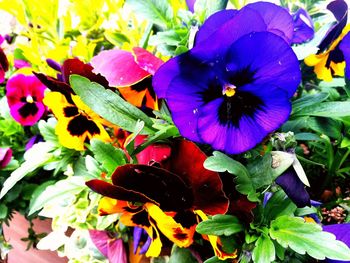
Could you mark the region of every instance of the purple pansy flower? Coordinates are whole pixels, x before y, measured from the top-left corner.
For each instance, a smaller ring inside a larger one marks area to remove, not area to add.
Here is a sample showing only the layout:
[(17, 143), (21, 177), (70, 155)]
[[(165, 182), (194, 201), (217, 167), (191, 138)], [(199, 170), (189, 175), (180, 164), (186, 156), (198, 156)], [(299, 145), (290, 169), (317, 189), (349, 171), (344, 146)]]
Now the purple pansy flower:
[(0, 169), (5, 168), (11, 160), (12, 156), (12, 150), (9, 148), (0, 148)]
[(312, 20), (307, 11), (301, 8), (298, 11), (293, 14), (294, 26), (294, 33), (292, 41), (293, 44), (300, 44), (309, 40), (313, 38), (314, 36), (314, 28)]
[[(297, 58), (289, 45), (290, 41), (290, 22), (293, 30), (293, 22), (291, 16), (283, 9), (269, 3), (256, 3), (247, 6), (239, 11), (235, 11), (230, 14), (225, 11), (216, 13), (215, 17), (220, 18), (221, 12), (225, 18), (220, 27), (211, 17), (200, 29), (194, 48), (187, 52), (170, 60), (158, 69), (154, 77), (153, 85), (158, 96), (167, 100), (174, 122), (183, 136), (195, 142), (210, 144), (214, 149), (221, 150), (231, 154), (237, 154), (249, 150), (259, 143), (271, 132), (277, 129), (288, 119), (291, 109), (290, 99), (295, 92), (300, 81), (300, 70)], [(275, 17), (270, 16), (273, 10)], [(284, 24), (287, 28), (280, 28)]]
[[(339, 240), (343, 242), (349, 247), (350, 247), (350, 223), (341, 223), (343, 224), (338, 224), (328, 225), (322, 226), (323, 230), (324, 231), (329, 232), (335, 235), (337, 240)], [(327, 259), (327, 262), (334, 263), (343, 263), (350, 262), (350, 261), (346, 261), (336, 260)]]
[(36, 123), (43, 115), (46, 109), (46, 108), (42, 101), (44, 97), (44, 90), (47, 88), (34, 76), (28, 76), (21, 74), (14, 76), (8, 80), (6, 87), (6, 95), (11, 114), (14, 119), (21, 124), (25, 126), (30, 126)]
[(196, 1), (197, 0), (186, 0), (186, 5), (187, 3), (188, 9), (192, 12), (194, 12), (194, 5)]
[(346, 63), (345, 74), (348, 79), (350, 79), (350, 33), (347, 33), (340, 43), (339, 47), (343, 54), (345, 62)]

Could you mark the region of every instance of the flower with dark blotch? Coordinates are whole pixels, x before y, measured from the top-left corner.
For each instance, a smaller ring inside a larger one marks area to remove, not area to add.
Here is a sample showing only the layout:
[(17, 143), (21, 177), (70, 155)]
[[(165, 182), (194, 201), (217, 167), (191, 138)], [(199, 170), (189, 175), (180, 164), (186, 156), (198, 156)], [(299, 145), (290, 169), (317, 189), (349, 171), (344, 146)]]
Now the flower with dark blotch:
[(9, 148), (0, 148), (0, 169), (4, 168), (8, 165), (11, 160), (12, 156), (12, 150)]
[(84, 150), (84, 143), (87, 142), (93, 138), (97, 138), (103, 141), (109, 141), (110, 137), (103, 126), (104, 120), (98, 115), (91, 110), (88, 106), (84, 104), (78, 96), (71, 94), (69, 101), (61, 92), (48, 92), (44, 99), (44, 103), (51, 109), (58, 121), (55, 131), (61, 144), (67, 148), (74, 149), (80, 151)]
[(327, 7), (333, 14), (337, 21), (337, 23), (329, 30), (324, 38), (318, 46), (319, 49), (317, 53), (309, 56), (304, 60), (306, 65), (314, 67), (314, 71), (318, 78), (327, 81), (331, 81), (334, 76), (344, 76), (344, 71), (346, 62), (350, 63), (350, 54), (348, 46), (350, 41), (348, 36), (350, 29), (350, 25), (346, 25), (348, 12), (348, 6), (344, 0), (337, 0), (330, 3)]
[(159, 67), (164, 62), (143, 48), (134, 47), (131, 52), (117, 49), (102, 51), (90, 61), (95, 73), (98, 73), (105, 77), (108, 81), (110, 86), (118, 88), (119, 92), (125, 100), (138, 107), (146, 107), (152, 109), (158, 109), (158, 103), (152, 85), (152, 76)]
[(19, 74), (10, 78), (7, 83), (6, 88), (6, 95), (11, 114), (14, 119), (21, 124), (25, 126), (30, 126), (36, 123), (42, 117), (46, 110), (44, 103), (43, 105), (44, 92), (46, 88), (35, 76), (28, 76)]
[[(226, 213), (229, 203), (222, 189), (222, 183), (218, 174), (204, 169), (203, 164), (206, 157), (194, 143), (180, 139), (171, 148), (171, 153), (169, 157), (159, 163), (151, 161), (149, 165), (134, 165), (130, 164), (118, 167), (112, 176), (112, 184), (99, 180), (92, 180), (86, 183), (92, 190), (105, 196), (101, 201), (99, 207), (100, 214), (121, 213), (120, 221), (127, 226), (139, 227), (145, 230), (152, 241), (145, 256), (158, 256), (161, 250), (162, 244), (160, 233), (180, 247), (189, 247), (193, 242), (193, 237), (198, 220), (196, 215), (203, 213), (211, 215)], [(236, 254), (229, 255), (223, 254), (228, 257), (235, 257)]]
[(314, 28), (312, 20), (307, 11), (302, 8), (300, 8), (293, 14), (294, 28), (294, 32), (292, 42), (294, 44), (300, 44), (305, 42), (313, 38), (314, 36)]
[[(290, 99), (295, 92), (300, 81), (300, 72), (298, 60), (289, 45), (293, 32), (293, 20), (287, 11), (269, 3), (257, 3), (248, 5), (239, 11), (222, 12), (224, 19), (219, 23), (210, 18), (204, 24), (199, 30), (194, 48), (187, 52), (166, 62), (155, 74), (153, 84), (158, 97), (166, 99), (172, 114), (174, 122), (183, 136), (195, 142), (209, 144), (215, 149), (224, 151), (231, 154), (237, 154), (249, 150), (259, 143), (270, 133), (276, 130), (288, 119), (291, 109)], [(219, 19), (221, 11), (213, 15)]]

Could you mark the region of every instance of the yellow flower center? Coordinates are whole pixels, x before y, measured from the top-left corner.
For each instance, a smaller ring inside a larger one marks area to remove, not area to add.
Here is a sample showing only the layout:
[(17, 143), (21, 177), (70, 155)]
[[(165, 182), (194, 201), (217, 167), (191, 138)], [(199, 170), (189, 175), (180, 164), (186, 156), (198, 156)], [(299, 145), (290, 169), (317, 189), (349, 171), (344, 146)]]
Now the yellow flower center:
[(29, 103), (33, 103), (34, 101), (33, 97), (30, 95), (29, 94), (26, 98), (26, 102)]
[(235, 88), (236, 90), (236, 86), (232, 84), (225, 84), (223, 88), (223, 95), (226, 95), (227, 97), (231, 97), (235, 95), (236, 91)]

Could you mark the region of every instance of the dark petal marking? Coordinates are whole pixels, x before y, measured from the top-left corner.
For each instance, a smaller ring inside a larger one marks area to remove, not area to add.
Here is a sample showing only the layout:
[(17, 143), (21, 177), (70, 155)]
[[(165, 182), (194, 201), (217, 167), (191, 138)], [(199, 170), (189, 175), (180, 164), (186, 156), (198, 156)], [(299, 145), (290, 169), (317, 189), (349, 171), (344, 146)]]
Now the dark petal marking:
[(179, 223), (185, 228), (189, 228), (192, 226), (197, 224), (196, 216), (195, 215), (192, 211), (187, 210), (185, 211), (181, 211), (175, 214), (177, 215), (174, 216), (174, 220)]
[(237, 87), (241, 87), (242, 86), (253, 82), (254, 80), (254, 78), (255, 72), (253, 71), (248, 67), (237, 71), (228, 73), (229, 77), (229, 83), (232, 84)]
[(67, 106), (69, 107), (65, 107), (63, 110), (64, 112), (64, 116), (67, 117), (71, 117), (75, 116), (79, 114), (78, 108), (74, 106)]
[(150, 226), (149, 220), (148, 217), (148, 213), (144, 210), (142, 210), (142, 211), (135, 214), (131, 217), (131, 221), (137, 225), (148, 227)]
[(219, 108), (218, 116), (220, 123), (231, 126), (239, 127), (239, 122), (242, 116), (246, 115), (253, 118), (254, 114), (257, 110), (262, 110), (264, 104), (262, 100), (258, 97), (248, 92), (243, 92), (238, 90), (234, 96), (230, 97), (225, 96), (223, 102)]
[[(340, 63), (344, 61), (344, 56), (342, 51), (340, 50), (339, 45), (335, 47), (335, 49), (330, 52), (325, 65), (329, 70), (330, 66), (331, 61), (332, 62), (336, 63)], [(331, 73), (334, 74), (334, 72)]]
[(34, 116), (36, 115), (39, 109), (38, 108), (35, 103), (27, 103), (19, 109), (19, 114), (24, 118), (26, 118), (31, 115)]
[(152, 78), (150, 77), (148, 77), (135, 84), (131, 86), (131, 89), (134, 90), (138, 92), (142, 91), (152, 86)]
[(82, 135), (86, 132), (88, 132), (92, 135), (96, 134), (100, 134), (100, 130), (96, 124), (91, 120), (90, 120), (85, 116), (80, 114), (72, 119), (69, 123), (67, 129), (69, 133), (73, 136), (80, 136)]
[(188, 234), (187, 233), (183, 233), (181, 229), (180, 228), (176, 228), (175, 230), (174, 228), (174, 232), (175, 232), (173, 236), (176, 239), (182, 241), (182, 240), (186, 240), (188, 238)]

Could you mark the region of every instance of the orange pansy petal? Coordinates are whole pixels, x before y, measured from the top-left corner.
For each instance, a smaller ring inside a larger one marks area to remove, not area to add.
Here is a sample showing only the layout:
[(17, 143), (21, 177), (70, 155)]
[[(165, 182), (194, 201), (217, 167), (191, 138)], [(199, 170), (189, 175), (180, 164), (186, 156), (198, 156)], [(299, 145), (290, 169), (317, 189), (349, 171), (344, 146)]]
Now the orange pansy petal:
[(121, 213), (125, 211), (125, 207), (128, 207), (128, 205), (126, 201), (117, 200), (112, 198), (106, 197), (102, 197), (99, 203), (98, 210), (100, 214), (100, 215), (104, 215), (117, 213)]
[[(185, 228), (180, 224), (175, 221), (171, 216), (165, 214), (158, 206), (151, 203), (148, 203), (144, 205), (153, 221), (156, 226), (166, 237), (180, 247), (186, 247), (190, 246), (193, 242), (194, 229), (195, 225), (188, 229)], [(153, 222), (150, 220), (151, 224)]]

